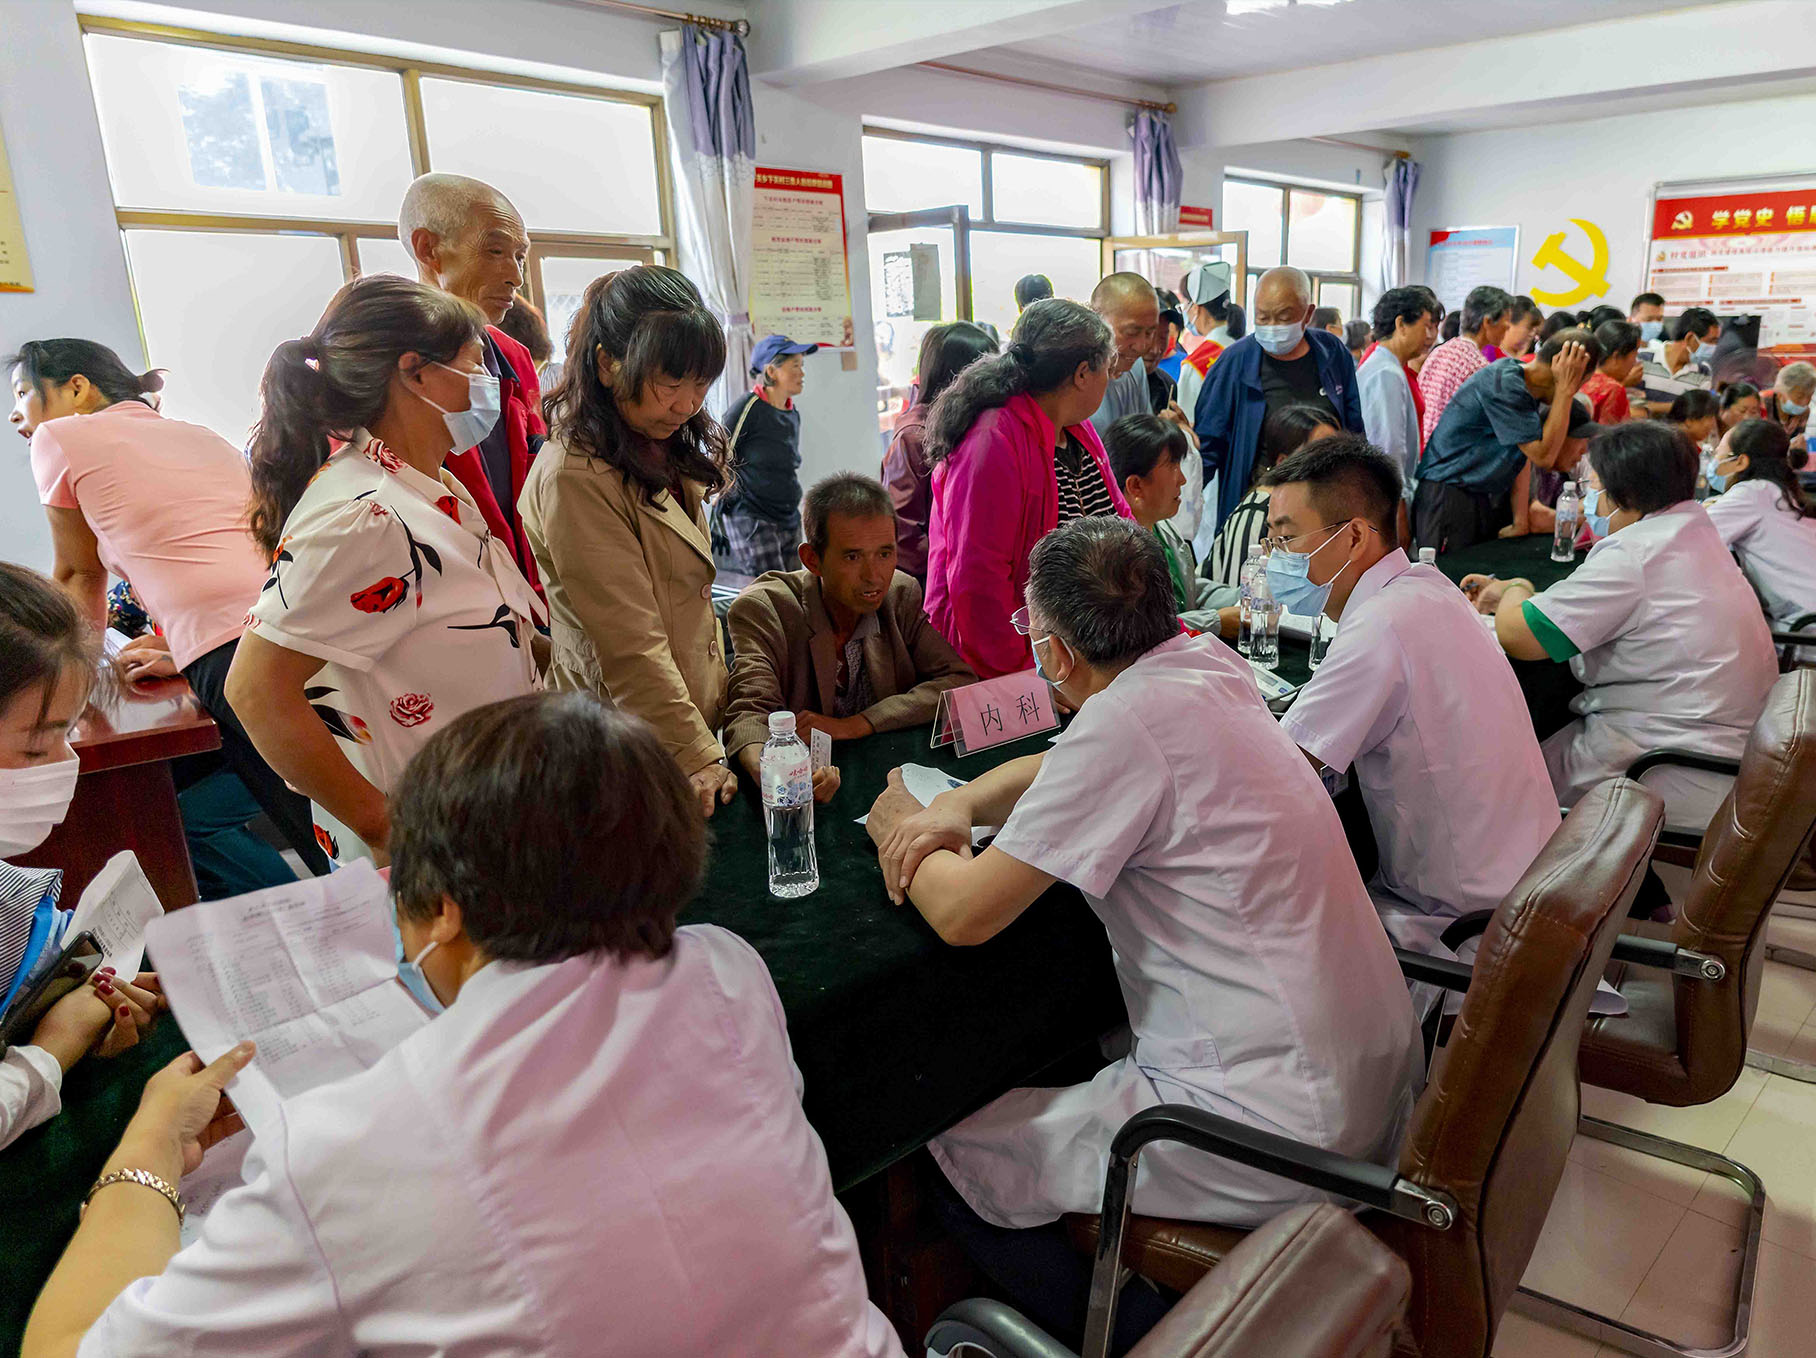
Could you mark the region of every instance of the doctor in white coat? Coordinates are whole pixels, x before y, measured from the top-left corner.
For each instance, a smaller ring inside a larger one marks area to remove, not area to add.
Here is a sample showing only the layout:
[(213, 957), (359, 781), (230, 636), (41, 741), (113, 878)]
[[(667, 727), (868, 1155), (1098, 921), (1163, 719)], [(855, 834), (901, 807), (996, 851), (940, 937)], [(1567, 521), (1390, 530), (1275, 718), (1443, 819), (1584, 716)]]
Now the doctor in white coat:
[(1717, 497), (1705, 503), (1707, 514), (1759, 595), (1774, 625), (1783, 628), (1802, 615), (1816, 612), (1816, 511), (1800, 484), (1791, 459), (1808, 460), (1801, 450), (1793, 454), (1789, 436), (1775, 420), (1756, 419), (1743, 422), (1723, 436), (1709, 481)]
[[(816, 1354), (853, 1358), (903, 1354), (892, 1328), (868, 1299), (854, 1229), (834, 1196), (821, 1143), (803, 1115), (781, 1007), (761, 959), (737, 936), (711, 926), (674, 927), (675, 911), (696, 893), (706, 841), (695, 795), (649, 726), (586, 695), (549, 693), (479, 707), (450, 724), (413, 757), (392, 803), (393, 886), (406, 954), (447, 1009), (364, 1072), (288, 1100), (282, 1134), (254, 1141), (241, 1185), (215, 1203), (195, 1244), (177, 1253), (181, 1174), (199, 1161), (224, 1083), (253, 1056), (246, 1043), (204, 1070), (190, 1053), (152, 1079), (29, 1323), (24, 1356), (401, 1355), (464, 1358)], [(600, 845), (645, 845), (651, 853), (600, 853)]]
[[(921, 809), (894, 776), (868, 820), (892, 895), (904, 894), (948, 943), (978, 944), (1005, 928), (1058, 880), (1077, 886), (1106, 928), (1128, 1011), (1133, 1050), (1083, 1085), (1012, 1090), (936, 1139), (930, 1149), (949, 1182), (985, 1223), (1028, 1228), (1100, 1206), (1109, 1141), (1132, 1114), (1155, 1104), (1180, 1101), (1339, 1152), (1379, 1161), (1396, 1153), (1423, 1065), (1408, 992), (1321, 783), (1266, 710), (1249, 667), (1218, 641), (1180, 633), (1166, 560), (1153, 534), (1127, 521), (1087, 517), (1050, 532), (1032, 551), (1024, 626), (1041, 672), (1078, 711), (1051, 751), (1008, 763)], [(1318, 1193), (1269, 1175), (1175, 1147), (1146, 1152), (1132, 1198), (1137, 1213), (1253, 1226)], [(965, 853), (973, 825), (1003, 824), (994, 843), (974, 858)]]
[[(1580, 718), (1546, 740), (1542, 747), (1559, 801), (1568, 806), (1605, 778), (1621, 775), (1641, 753), (1664, 746), (1738, 760), (1777, 673), (1776, 658), (1760, 603), (1694, 493), (1699, 456), (1687, 437), (1668, 425), (1635, 421), (1607, 429), (1596, 438), (1589, 453), (1603, 488), (1584, 504), (1592, 531), (1601, 538), (1571, 576), (1538, 593), (1529, 581), (1466, 576), (1462, 583), (1480, 611), (1493, 615), (1500, 644), (1516, 659), (1567, 661), (1586, 688), (1571, 704)], [(1706, 827), (1732, 782), (1726, 775), (1667, 766), (1645, 778), (1666, 800), (1668, 824), (1697, 831)]]

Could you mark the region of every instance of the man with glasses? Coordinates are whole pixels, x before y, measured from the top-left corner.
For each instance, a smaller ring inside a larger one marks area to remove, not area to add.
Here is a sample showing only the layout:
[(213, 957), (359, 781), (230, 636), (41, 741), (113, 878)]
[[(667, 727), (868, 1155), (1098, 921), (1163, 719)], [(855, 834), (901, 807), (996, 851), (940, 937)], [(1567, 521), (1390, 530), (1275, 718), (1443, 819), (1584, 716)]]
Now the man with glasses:
[(1387, 929), (1399, 946), (1432, 953), (1447, 922), (1463, 913), (1497, 907), (1561, 822), (1558, 806), (1524, 698), (1498, 643), (1461, 592), (1433, 566), (1413, 565), (1395, 541), (1401, 478), (1393, 462), (1361, 438), (1341, 434), (1312, 444), (1285, 459), (1270, 473), (1268, 578), (1276, 599), (1292, 613), (1325, 615), (1340, 624), (1326, 657), (1280, 724), (1315, 766), (1342, 771), (1353, 767), (1376, 841), (1380, 865), (1368, 888)]
[[(931, 1151), (964, 1204), (959, 1233), (992, 1277), (1033, 1276), (1082, 1307), (1085, 1279), (1056, 1218), (1099, 1208), (1108, 1143), (1131, 1114), (1159, 1103), (1184, 1102), (1369, 1160), (1394, 1151), (1422, 1062), (1406, 988), (1319, 780), (1269, 715), (1249, 667), (1220, 642), (1180, 632), (1166, 558), (1153, 534), (1124, 519), (1076, 519), (1043, 537), (1031, 555), (1024, 629), (1041, 673), (1078, 713), (1049, 751), (1009, 762), (921, 808), (894, 773), (867, 820), (892, 898), (907, 897), (947, 943), (980, 944), (1004, 929), (1058, 880), (1077, 886), (1108, 932), (1133, 1032), (1132, 1052), (1081, 1086), (1012, 1090), (934, 1141)], [(1306, 1190), (1215, 1158), (1159, 1147), (1146, 1153), (1133, 1204), (1139, 1213), (1252, 1226), (1308, 1195)], [(973, 826), (1002, 825), (992, 845), (972, 857)], [(1049, 1312), (1032, 1317), (1052, 1329), (1068, 1321)]]

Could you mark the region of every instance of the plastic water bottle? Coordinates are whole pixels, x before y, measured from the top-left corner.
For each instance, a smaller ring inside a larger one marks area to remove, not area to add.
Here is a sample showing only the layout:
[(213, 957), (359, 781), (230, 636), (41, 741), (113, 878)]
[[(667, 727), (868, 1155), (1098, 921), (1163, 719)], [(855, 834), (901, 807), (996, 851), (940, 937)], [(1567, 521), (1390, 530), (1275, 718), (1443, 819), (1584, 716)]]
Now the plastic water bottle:
[(1420, 547), (1418, 551), (1418, 564), (1435, 566), (1437, 557), (1437, 549), (1433, 547)]
[(814, 839), (811, 757), (807, 746), (795, 734), (796, 724), (793, 712), (779, 711), (768, 716), (770, 734), (760, 757), (761, 785), (768, 840), (769, 891), (775, 897), (787, 899), (811, 894), (820, 885)]
[(1253, 618), (1251, 604), (1255, 577), (1264, 572), (1263, 547), (1258, 543), (1251, 547), (1239, 573), (1239, 624), (1237, 646), (1239, 654), (1246, 658), (1252, 658), (1252, 628)]
[(1574, 560), (1575, 552), (1574, 544), (1583, 522), (1582, 501), (1574, 481), (1565, 481), (1557, 501), (1554, 537), (1550, 556), (1553, 562), (1567, 563)]
[(1250, 663), (1262, 669), (1273, 670), (1279, 663), (1278, 631), (1282, 609), (1272, 596), (1265, 569), (1265, 556), (1258, 558), (1250, 589)]

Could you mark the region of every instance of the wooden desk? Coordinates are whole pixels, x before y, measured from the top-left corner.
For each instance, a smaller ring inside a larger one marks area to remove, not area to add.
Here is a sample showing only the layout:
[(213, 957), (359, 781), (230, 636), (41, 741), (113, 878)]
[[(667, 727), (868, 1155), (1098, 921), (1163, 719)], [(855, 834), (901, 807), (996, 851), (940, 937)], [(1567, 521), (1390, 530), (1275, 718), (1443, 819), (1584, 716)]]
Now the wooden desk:
[(167, 910), (194, 903), (199, 896), (188, 853), (170, 765), (172, 758), (219, 749), (220, 733), (184, 679), (174, 677), (98, 695), (80, 717), (71, 738), (82, 767), (67, 818), (35, 852), (17, 860), (22, 866), (57, 867), (65, 872), (62, 900), (71, 906), (109, 858), (121, 850), (133, 850)]

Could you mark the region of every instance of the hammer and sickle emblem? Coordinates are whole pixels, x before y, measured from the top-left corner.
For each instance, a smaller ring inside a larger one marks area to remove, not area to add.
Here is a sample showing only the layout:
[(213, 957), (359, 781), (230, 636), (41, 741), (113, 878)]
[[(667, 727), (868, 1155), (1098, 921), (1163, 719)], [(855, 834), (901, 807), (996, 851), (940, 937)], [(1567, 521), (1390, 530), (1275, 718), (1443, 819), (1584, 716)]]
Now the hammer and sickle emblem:
[(1569, 307), (1607, 291), (1608, 284), (1605, 274), (1608, 261), (1608, 250), (1605, 235), (1593, 222), (1574, 218), (1570, 221), (1586, 235), (1593, 253), (1592, 262), (1587, 265), (1563, 249), (1564, 232), (1550, 234), (1530, 260), (1537, 269), (1554, 268), (1573, 282), (1574, 287), (1559, 292), (1532, 288), (1531, 297), (1546, 306)]

